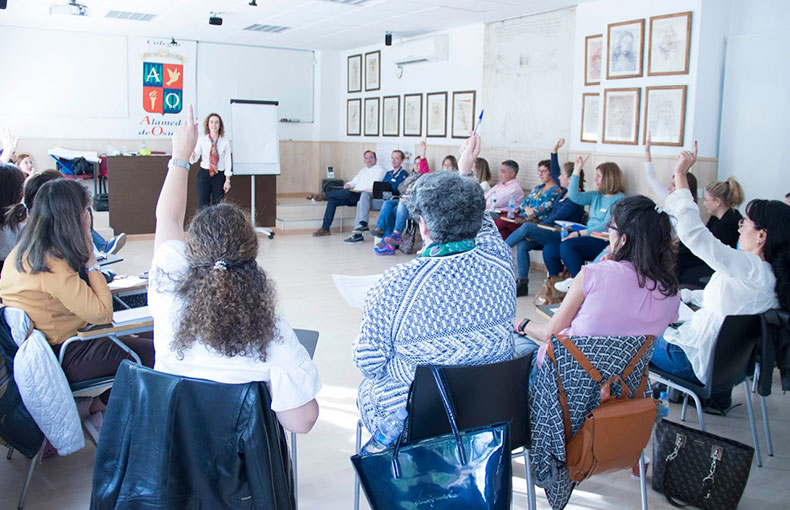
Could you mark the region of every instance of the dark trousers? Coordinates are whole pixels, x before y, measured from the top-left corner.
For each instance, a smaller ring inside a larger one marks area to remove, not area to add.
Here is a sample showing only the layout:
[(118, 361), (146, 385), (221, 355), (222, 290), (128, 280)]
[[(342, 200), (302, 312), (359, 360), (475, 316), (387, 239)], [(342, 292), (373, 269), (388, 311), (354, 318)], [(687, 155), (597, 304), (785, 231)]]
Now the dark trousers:
[(550, 276), (556, 276), (561, 273), (564, 265), (568, 270), (572, 277), (576, 276), (580, 270), (584, 261), (589, 261), (594, 260), (607, 245), (607, 241), (588, 236), (568, 238), (566, 241), (556, 241), (545, 245), (543, 249), (544, 260)]
[(519, 228), (520, 225), (516, 223), (507, 221), (500, 217), (495, 220), (495, 224), (499, 232), (503, 239), (507, 239), (509, 235)]
[(326, 197), (328, 201), (325, 211), (322, 226), (323, 230), (330, 230), (331, 224), (332, 224), (337, 206), (355, 206), (360, 199), (361, 193), (355, 192), (345, 189), (341, 189), (339, 190), (333, 190), (326, 193)]
[[(92, 340), (73, 343), (69, 345), (64, 356), (62, 367), (69, 382), (77, 382), (115, 374), (120, 364), (124, 359), (133, 359), (109, 338), (102, 338)], [(152, 334), (148, 333), (149, 338), (126, 336), (119, 339), (139, 356), (143, 365), (152, 368), (154, 361), (154, 351)], [(106, 404), (109, 397), (109, 390), (100, 395), (101, 401)], [(59, 355), (61, 344), (53, 346), (56, 356)]]
[(216, 205), (220, 203), (224, 196), (224, 191), (223, 187), (225, 179), (224, 172), (218, 172), (211, 178), (207, 169), (199, 168), (197, 176), (198, 200), (199, 209), (211, 205)]

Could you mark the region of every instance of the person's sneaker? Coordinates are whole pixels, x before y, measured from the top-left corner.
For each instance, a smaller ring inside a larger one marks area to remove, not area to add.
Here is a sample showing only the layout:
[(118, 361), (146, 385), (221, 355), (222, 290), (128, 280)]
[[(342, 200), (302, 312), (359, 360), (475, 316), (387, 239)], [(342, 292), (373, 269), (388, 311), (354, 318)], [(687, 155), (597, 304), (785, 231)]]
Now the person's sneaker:
[(395, 255), (395, 247), (390, 245), (386, 243), (380, 243), (374, 247), (374, 253), (377, 255)]
[(329, 236), (331, 232), (327, 230), (322, 228), (320, 228), (311, 235), (314, 237), (318, 237)]
[(568, 292), (572, 284), (573, 280), (573, 278), (569, 278), (565, 280), (560, 282), (555, 283), (554, 286), (556, 290), (561, 292), (566, 293)]
[(380, 229), (374, 226), (369, 228), (370, 233), (376, 237), (380, 238), (384, 236), (384, 232)]
[(96, 413), (91, 414), (88, 418), (83, 421), (83, 426), (90, 436), (94, 444), (98, 445), (100, 434), (102, 428), (104, 415), (104, 410)]
[(116, 254), (124, 247), (127, 237), (125, 233), (121, 233), (109, 241), (106, 246), (105, 253), (110, 254)]
[(358, 232), (354, 232), (353, 234), (344, 240), (344, 242), (351, 243), (355, 243), (364, 241), (364, 238), (362, 234)]
[(355, 232), (365, 232), (370, 230), (367, 223), (365, 222), (360, 222), (354, 229)]
[(525, 278), (526, 279), (518, 279), (516, 283), (516, 291), (517, 297), (521, 297), (529, 295), (529, 288), (528, 284), (529, 280)]
[(394, 231), (388, 236), (383, 239), (384, 242), (389, 245), (394, 246), (399, 246), (402, 242), (403, 241), (401, 235), (397, 232)]

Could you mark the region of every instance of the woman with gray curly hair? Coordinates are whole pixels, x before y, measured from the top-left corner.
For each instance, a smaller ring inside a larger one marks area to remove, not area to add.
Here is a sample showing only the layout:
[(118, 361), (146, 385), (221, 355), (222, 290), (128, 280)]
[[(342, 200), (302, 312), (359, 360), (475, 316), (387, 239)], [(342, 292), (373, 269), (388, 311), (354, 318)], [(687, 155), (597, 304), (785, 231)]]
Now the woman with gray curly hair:
[(190, 105), (187, 121), (174, 132), (172, 157), (156, 208), (155, 251), (150, 272), (148, 301), (154, 321), (155, 370), (172, 374), (232, 384), (256, 381), (266, 382), (271, 395), (271, 407), (283, 427), (293, 432), (306, 433), (312, 428), (319, 414), (315, 397), (321, 386), (315, 365), (289, 325), (276, 314), (273, 283), (256, 261), (259, 240), (249, 219), (237, 206), (222, 204), (200, 210), (185, 233), (183, 228), (185, 214), (189, 166), (187, 161), (197, 142), (197, 128)]
[[(493, 363), (514, 358), (514, 348), (511, 327), (515, 314), (515, 286), (512, 253), (500, 236), (493, 222), (485, 213), (485, 198), (477, 181), (452, 172), (439, 172), (419, 178), (408, 204), (413, 217), (417, 217), (426, 248), (417, 259), (390, 268), (367, 294), (359, 334), (354, 345), (353, 358), (364, 379), (359, 388), (358, 403), (363, 421), (368, 430), (374, 431), (383, 420), (405, 405), (410, 385), (417, 365), (472, 365)], [(468, 173), (479, 152), (479, 136), (474, 136), (465, 142), (459, 167), (462, 174)]]

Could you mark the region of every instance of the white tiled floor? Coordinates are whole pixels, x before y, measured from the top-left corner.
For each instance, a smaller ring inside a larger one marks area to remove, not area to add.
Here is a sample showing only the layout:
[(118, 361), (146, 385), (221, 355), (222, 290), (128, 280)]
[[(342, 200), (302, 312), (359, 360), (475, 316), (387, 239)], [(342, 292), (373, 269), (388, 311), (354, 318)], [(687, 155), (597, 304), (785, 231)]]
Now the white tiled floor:
[[(393, 264), (410, 260), (408, 256), (374, 257), (369, 235), (364, 243), (350, 244), (341, 241), (346, 236), (335, 233), (329, 237), (313, 238), (308, 235), (280, 235), (271, 240), (261, 237), (260, 262), (277, 284), (280, 311), (293, 327), (318, 329), (321, 333), (315, 357), (324, 386), (319, 396), (321, 415), (312, 433), (299, 437), (299, 493), (301, 509), (348, 509), (352, 507), (353, 472), (348, 458), (353, 453), (355, 427), (358, 415), (355, 405), (356, 390), (360, 377), (351, 360), (351, 341), (357, 333), (361, 312), (348, 306), (337, 293), (331, 278), (332, 273), (363, 275), (381, 272)], [(783, 396), (776, 381), (773, 394), (768, 400), (773, 429), (775, 457), (768, 457), (763, 443), (763, 468), (753, 466), (748, 486), (740, 505), (741, 509), (790, 508), (790, 435), (785, 427), (790, 420), (789, 397)], [(94, 447), (90, 446), (68, 457), (48, 459), (36, 469), (25, 509), (83, 509), (88, 507)], [(593, 478), (575, 490), (568, 509), (639, 508), (639, 485), (626, 471)], [(11, 462), (0, 458), (0, 508), (14, 508), (28, 467), (27, 460), (16, 454)], [(752, 444), (744, 405), (738, 407), (727, 417), (705, 416), (709, 431)], [(119, 273), (132, 274), (147, 270), (153, 247), (151, 238), (131, 238), (121, 253), (125, 261), (114, 266)], [(517, 462), (514, 466), (514, 508), (525, 508), (523, 465)], [(518, 301), (518, 316), (537, 317), (530, 296)], [(659, 493), (648, 490), (651, 508), (672, 508)], [(734, 392), (734, 402), (744, 402), (743, 391), (738, 387)], [(549, 508), (542, 492), (538, 489), (538, 507)], [(671, 419), (679, 419), (679, 405), (672, 405)], [(537, 288), (541, 275), (533, 273), (532, 291)], [(691, 413), (689, 423), (696, 424), (696, 415)], [(755, 410), (759, 413), (759, 400), (755, 399)]]

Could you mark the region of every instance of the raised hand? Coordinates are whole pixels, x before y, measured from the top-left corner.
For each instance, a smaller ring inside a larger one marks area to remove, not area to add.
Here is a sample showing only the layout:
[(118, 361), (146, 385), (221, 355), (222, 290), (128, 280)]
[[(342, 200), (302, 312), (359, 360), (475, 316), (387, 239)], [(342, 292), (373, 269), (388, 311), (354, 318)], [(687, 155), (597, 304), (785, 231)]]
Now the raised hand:
[(193, 109), (191, 103), (188, 108), (187, 117), (183, 123), (174, 132), (172, 138), (172, 154), (174, 159), (188, 160), (195, 149), (198, 137), (198, 125), (195, 123)]
[(588, 160), (590, 158), (591, 154), (587, 154), (585, 157), (579, 156), (576, 161), (574, 167), (574, 172), (572, 172), (576, 175), (580, 175), (581, 171)]
[(557, 153), (560, 148), (565, 145), (565, 139), (561, 137), (560, 137), (555, 144), (555, 145), (552, 152), (555, 153)]
[(648, 162), (652, 161), (651, 152), (651, 134), (650, 130), (648, 130), (645, 141), (645, 148), (646, 158)]
[(0, 162), (5, 163), (9, 162), (13, 153), (15, 152), (18, 142), (18, 138), (13, 136), (8, 128), (0, 128), (0, 146), (3, 150), (2, 154), (0, 157)]
[(421, 140), (419, 144), (419, 148), (420, 154), (422, 158), (425, 158), (426, 152), (426, 142), (425, 140)]
[(462, 143), (460, 150), (461, 155), (458, 163), (460, 175), (466, 175), (471, 174), (474, 162), (479, 155), (481, 148), (481, 143), (480, 136), (476, 134), (473, 134)]

